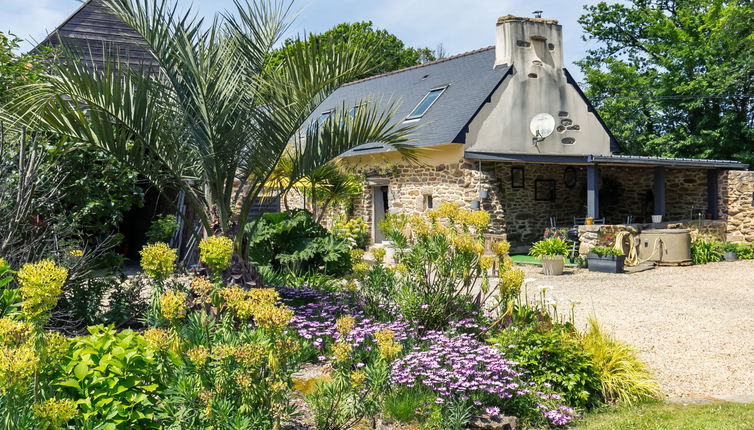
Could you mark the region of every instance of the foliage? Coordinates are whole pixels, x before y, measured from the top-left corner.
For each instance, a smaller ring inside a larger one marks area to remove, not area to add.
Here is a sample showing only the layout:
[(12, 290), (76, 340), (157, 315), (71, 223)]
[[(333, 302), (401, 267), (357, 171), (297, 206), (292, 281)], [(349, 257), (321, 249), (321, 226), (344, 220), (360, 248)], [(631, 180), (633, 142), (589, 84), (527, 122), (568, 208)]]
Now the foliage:
[(615, 340), (613, 336), (603, 330), (595, 319), (590, 317), (588, 331), (581, 337), (581, 341), (587, 353), (591, 355), (594, 368), (598, 375), (601, 387), (600, 393), (604, 401), (617, 403), (632, 404), (654, 398), (658, 398), (661, 392), (659, 387), (653, 378), (647, 365), (640, 360), (631, 346)]
[(491, 339), (505, 354), (507, 358), (518, 363), (521, 369), (526, 369), (529, 379), (541, 385), (551, 385), (555, 391), (563, 394), (565, 403), (583, 408), (591, 408), (599, 402), (600, 382), (599, 375), (590, 355), (582, 346), (574, 329), (557, 324), (542, 323), (528, 325), (512, 326), (503, 330)]
[(94, 74), (64, 42), (61, 48), (65, 61), (54, 61), (42, 82), (18, 88), (7, 109), (16, 122), (28, 122), (38, 129), (59, 134), (103, 150), (136, 171), (160, 190), (184, 191), (187, 205), (195, 212), (206, 231), (218, 232), (235, 240), (235, 251), (245, 258), (246, 247), (242, 245), (254, 229), (243, 228), (256, 199), (267, 189), (267, 181), (283, 154), (289, 153), (293, 164), (292, 184), (352, 147), (369, 142), (381, 142), (402, 151), (409, 151), (408, 136), (415, 127), (403, 127), (391, 122), (393, 108), (384, 110), (369, 102), (354, 115), (349, 115), (351, 105), (335, 111), (332, 119), (308, 134), (300, 126), (331, 91), (368, 71), (371, 51), (348, 44), (346, 49), (308, 44), (292, 44), (277, 67), (268, 67), (270, 51), (289, 25), (289, 10), (280, 3), (258, 2), (237, 2), (236, 14), (221, 14), (209, 24), (195, 17), (191, 7), (178, 14), (169, 0), (158, 0), (153, 4), (132, 0), (107, 1), (108, 11), (135, 31), (155, 59), (154, 68), (133, 68), (105, 52), (103, 72)]
[(739, 259), (754, 259), (754, 245), (750, 244), (739, 244), (736, 249), (736, 252)]
[(159, 282), (165, 279), (175, 270), (175, 262), (177, 258), (176, 250), (171, 248), (165, 243), (160, 242), (145, 246), (140, 252), (141, 258), (141, 267), (149, 276)]
[(625, 254), (620, 250), (613, 247), (593, 247), (588, 253), (603, 256), (620, 256)]
[(233, 244), (232, 240), (226, 237), (218, 236), (211, 236), (204, 239), (199, 243), (200, 255), (200, 261), (207, 265), (213, 277), (217, 277), (229, 267), (231, 262), (231, 258), (233, 254)]
[(586, 13), (579, 20), (585, 31), (584, 39), (591, 40), (595, 46), (579, 64), (585, 76), (587, 97), (594, 103), (603, 119), (629, 154), (682, 157), (751, 160), (754, 149), (754, 114), (751, 93), (754, 86), (754, 44), (751, 29), (754, 22), (754, 11), (748, 1), (734, 0), (690, 0), (686, 1), (633, 0), (614, 4), (603, 2), (585, 7)]
[(338, 236), (347, 239), (352, 249), (366, 249), (369, 243), (369, 234), (367, 224), (360, 218), (348, 218), (344, 216), (336, 218), (331, 231)]
[(433, 391), (414, 387), (416, 388), (399, 388), (387, 394), (384, 400), (383, 408), (383, 412), (387, 417), (403, 423), (414, 422), (419, 421), (422, 417), (422, 411), (428, 405), (432, 404), (437, 397), (431, 392)]
[(42, 73), (39, 67), (42, 59), (39, 55), (29, 54), (18, 54), (13, 52), (18, 50), (22, 40), (14, 35), (9, 33), (0, 32), (0, 106), (4, 104), (8, 101), (9, 91), (13, 88), (39, 81)]
[(90, 336), (78, 338), (71, 344), (71, 353), (61, 368), (61, 376), (65, 377), (57, 384), (78, 404), (83, 422), (93, 422), (113, 428), (123, 429), (148, 426), (154, 421), (156, 397), (162, 388), (159, 383), (154, 354), (147, 347), (146, 341), (133, 331), (127, 330), (117, 332), (111, 327), (95, 326), (89, 328)]
[(544, 239), (553, 238), (558, 238), (564, 240), (568, 240), (567, 234), (570, 229), (564, 228), (549, 227), (545, 229), (543, 237)]
[(310, 35), (307, 40), (293, 39), (287, 39), (282, 47), (273, 53), (271, 60), (271, 67), (281, 62), (299, 45), (306, 44), (322, 47), (332, 47), (336, 49), (344, 49), (351, 45), (367, 49), (372, 53), (368, 70), (355, 77), (357, 79), (392, 71), (420, 64), (420, 63), (435, 60), (435, 53), (427, 48), (417, 48), (405, 47), (404, 43), (394, 35), (383, 29), (374, 29), (372, 21), (366, 22), (342, 23), (321, 34)]
[(159, 242), (168, 242), (179, 227), (177, 215), (167, 214), (161, 214), (154, 219), (146, 233), (147, 244), (151, 244)]
[[(496, 291), (490, 289), (487, 270), (481, 264), (484, 251), (483, 233), (489, 222), (489, 214), (459, 209), (457, 205), (445, 202), (437, 209), (427, 211), (428, 220), (416, 215), (406, 220), (397, 217), (385, 218), (389, 222), (382, 223), (386, 237), (393, 241), (396, 251), (396, 257), (398, 264), (390, 275), (400, 278), (400, 282), (390, 282), (380, 287), (373, 286), (374, 277), (365, 278), (361, 289), (368, 295), (368, 290), (376, 288), (384, 291), (386, 286), (397, 285), (398, 289), (387, 294), (386, 300), (395, 297), (401, 313), (407, 318), (428, 329), (443, 328), (450, 321), (466, 318), (474, 313), (472, 309), (485, 303)], [(475, 293), (475, 287), (481, 280), (481, 292)], [(379, 278), (384, 278), (383, 274), (379, 274)], [(410, 224), (410, 231), (405, 227)]]
[(723, 255), (720, 249), (720, 244), (716, 239), (705, 237), (698, 237), (691, 243), (691, 256), (693, 264), (706, 264), (712, 262), (722, 261)]
[(720, 244), (720, 251), (724, 253), (732, 252), (737, 253), (737, 252), (741, 247), (741, 245), (736, 243), (726, 242)]
[(22, 312), (28, 320), (39, 322), (43, 325), (50, 310), (55, 307), (62, 292), (62, 288), (68, 277), (68, 270), (49, 260), (44, 260), (37, 263), (24, 265), (18, 272), (17, 277), (20, 286), (19, 292), (22, 299), (21, 306)]
[(247, 228), (251, 231), (251, 225), (257, 224), (249, 241), (249, 260), (259, 266), (299, 273), (318, 271), (333, 275), (342, 274), (350, 268), (350, 250), (348, 242), (330, 233), (323, 227), (314, 221), (311, 214), (305, 210), (298, 209), (284, 212), (263, 214), (257, 221), (253, 221)]
[(548, 256), (567, 256), (569, 251), (567, 241), (556, 237), (535, 241), (528, 254), (534, 257), (540, 258)]

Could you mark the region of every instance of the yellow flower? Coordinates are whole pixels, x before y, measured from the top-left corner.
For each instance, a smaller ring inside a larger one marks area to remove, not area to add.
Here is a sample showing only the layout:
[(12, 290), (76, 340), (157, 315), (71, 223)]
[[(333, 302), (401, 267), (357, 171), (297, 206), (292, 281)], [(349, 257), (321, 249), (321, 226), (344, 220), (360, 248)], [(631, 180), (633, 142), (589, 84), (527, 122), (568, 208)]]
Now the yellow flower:
[(497, 241), (499, 242), (494, 242), (492, 245), (492, 249), (493, 253), (499, 257), (507, 256), (510, 250), (510, 243), (506, 241)]
[(484, 250), (482, 245), (468, 234), (463, 234), (453, 238), (453, 246), (457, 252), (467, 253), (471, 252), (481, 254)]
[(199, 245), (200, 251), (200, 260), (205, 263), (214, 274), (219, 274), (224, 271), (230, 266), (230, 262), (233, 255), (233, 241), (227, 237), (219, 236), (212, 236), (202, 240)]
[(339, 342), (334, 343), (332, 347), (333, 354), (335, 357), (336, 361), (345, 361), (349, 358), (352, 351), (352, 344), (345, 342)]
[(59, 365), (59, 362), (64, 359), (68, 351), (69, 343), (69, 339), (60, 333), (56, 332), (45, 332), (44, 337), (45, 343), (46, 361), (43, 363), (47, 369), (54, 368)]
[(269, 288), (256, 288), (249, 290), (248, 295), (249, 298), (260, 305), (275, 305), (280, 299), (278, 292), (273, 289)]
[(355, 318), (351, 316), (342, 316), (336, 320), (336, 328), (341, 337), (343, 338), (349, 334), (352, 330), (355, 324)]
[(483, 270), (488, 271), (493, 267), (496, 260), (496, 258), (492, 256), (482, 256), (479, 261), (480, 265), (480, 266)]
[(193, 293), (200, 298), (199, 302), (209, 303), (209, 296), (212, 291), (214, 287), (212, 283), (205, 277), (196, 277), (191, 280), (190, 287)]
[(350, 253), (351, 259), (353, 264), (361, 263), (363, 260), (363, 256), (364, 258), (365, 251), (361, 249), (354, 249), (350, 251)]
[[(430, 231), (429, 227), (426, 221), (423, 217), (415, 215), (409, 218), (409, 224), (414, 235), (418, 237), (425, 237), (429, 235)], [(435, 216), (438, 212), (431, 210), (426, 212), (427, 216), (434, 221), (436, 218)]]
[(69, 250), (69, 255), (70, 255), (74, 257), (82, 257), (84, 253), (83, 254), (83, 250), (71, 250), (70, 252)]
[(42, 428), (58, 429), (73, 418), (77, 413), (77, 407), (75, 401), (68, 399), (62, 399), (50, 398), (43, 403), (32, 406), (35, 416), (47, 425)]
[(389, 360), (396, 357), (402, 350), (403, 346), (394, 340), (394, 331), (387, 329), (383, 329), (374, 333), (374, 337), (378, 347), (380, 357), (386, 360)]
[(35, 353), (31, 346), (26, 345), (16, 348), (4, 347), (0, 348), (0, 394), (5, 394), (8, 390), (13, 391), (16, 389), (25, 389), (26, 385), (30, 383), (36, 370), (39, 365), (39, 358)]
[(57, 303), (68, 275), (68, 271), (49, 260), (44, 260), (37, 263), (24, 265), (18, 273), (18, 281), (20, 285), (20, 293), (23, 300), (21, 304), (24, 315), (29, 319), (34, 319), (44, 315), (52, 309)]
[(357, 388), (361, 386), (366, 379), (367, 375), (365, 371), (359, 370), (355, 370), (350, 373), (351, 384), (353, 388)]
[(366, 263), (356, 263), (358, 264), (354, 264), (352, 270), (355, 275), (360, 276), (366, 274), (369, 270), (369, 265)]
[(506, 255), (500, 258), (498, 271), (501, 272), (506, 271), (511, 269), (513, 265), (513, 261), (511, 257), (510, 257)]
[(8, 318), (0, 318), (0, 346), (16, 346), (25, 342), (30, 336), (33, 329), (33, 325), (24, 321), (19, 321)]
[(161, 312), (164, 318), (173, 321), (186, 317), (186, 308), (187, 294), (183, 292), (172, 290), (167, 290), (159, 299), (161, 308)]
[(147, 343), (148, 347), (154, 351), (161, 352), (168, 350), (170, 341), (168, 332), (166, 330), (157, 328), (152, 328), (144, 331), (143, 336)]
[(189, 359), (195, 366), (200, 367), (204, 366), (207, 362), (209, 358), (210, 352), (209, 348), (201, 345), (190, 348), (186, 353)]
[(1, 273), (9, 269), (9, 263), (4, 258), (0, 257), (0, 273)]
[(384, 260), (386, 254), (386, 250), (383, 248), (374, 248), (370, 251), (371, 253), (373, 258), (376, 264), (382, 264)]
[(459, 205), (457, 203), (449, 202), (444, 202), (439, 205), (438, 212), (440, 218), (446, 218), (450, 220), (455, 220), (458, 216)]
[(223, 360), (232, 357), (235, 351), (235, 346), (227, 344), (215, 344), (212, 349), (213, 357), (217, 360)]
[(485, 211), (476, 211), (464, 210), (459, 212), (459, 216), (461, 220), (465, 225), (473, 227), (478, 234), (483, 231), (488, 227), (490, 220), (490, 214)]
[(265, 356), (265, 350), (262, 346), (255, 344), (247, 343), (233, 347), (232, 355), (236, 362), (246, 367), (253, 367)]
[(226, 303), (231, 309), (235, 308), (238, 304), (246, 300), (247, 296), (247, 292), (239, 287), (234, 286), (232, 287), (227, 287), (223, 288), (219, 291), (219, 295)]
[(500, 295), (501, 299), (508, 300), (515, 299), (519, 294), (525, 276), (523, 271), (519, 269), (514, 270), (508, 270), (502, 273), (499, 284)]
[(397, 273), (405, 276), (406, 275), (408, 274), (408, 269), (406, 265), (401, 263), (389, 267), (389, 269), (395, 273)]
[(254, 377), (250, 373), (240, 370), (234, 371), (234, 381), (236, 385), (242, 388), (248, 388), (252, 385), (254, 381)]
[(141, 258), (141, 268), (152, 278), (158, 280), (163, 280), (173, 273), (175, 269), (175, 262), (177, 258), (176, 250), (172, 249), (166, 243), (158, 242), (144, 247), (140, 252)]
[(285, 327), (292, 318), (294, 314), (292, 310), (284, 306), (259, 305), (254, 310), (253, 315), (255, 324), (259, 327), (274, 330), (280, 330)]

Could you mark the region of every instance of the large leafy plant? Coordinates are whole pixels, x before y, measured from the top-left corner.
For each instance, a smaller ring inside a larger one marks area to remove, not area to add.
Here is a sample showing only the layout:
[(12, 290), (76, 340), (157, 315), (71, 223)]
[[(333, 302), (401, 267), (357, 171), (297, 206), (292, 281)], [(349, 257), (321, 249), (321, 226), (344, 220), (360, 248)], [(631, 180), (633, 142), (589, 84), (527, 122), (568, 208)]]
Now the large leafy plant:
[(155, 416), (155, 407), (158, 395), (162, 388), (159, 383), (154, 354), (148, 349), (146, 341), (135, 332), (128, 330), (118, 332), (111, 327), (93, 326), (88, 329), (91, 336), (81, 337), (72, 343), (69, 356), (61, 369), (61, 373), (64, 377), (58, 384), (78, 405), (81, 415), (83, 428), (98, 428), (125, 429), (150, 426)]
[(569, 251), (568, 244), (565, 240), (556, 237), (552, 237), (535, 242), (532, 246), (529, 252), (530, 255), (537, 258), (548, 257), (561, 256), (565, 257)]
[[(281, 270), (299, 273), (318, 271), (334, 275), (343, 274), (350, 266), (351, 259), (349, 242), (345, 239), (329, 232), (315, 221), (308, 211), (299, 209), (285, 212), (265, 214), (256, 222), (256, 228), (249, 240), (249, 259), (257, 265), (275, 270)], [(246, 228), (252, 230), (253, 222)]]

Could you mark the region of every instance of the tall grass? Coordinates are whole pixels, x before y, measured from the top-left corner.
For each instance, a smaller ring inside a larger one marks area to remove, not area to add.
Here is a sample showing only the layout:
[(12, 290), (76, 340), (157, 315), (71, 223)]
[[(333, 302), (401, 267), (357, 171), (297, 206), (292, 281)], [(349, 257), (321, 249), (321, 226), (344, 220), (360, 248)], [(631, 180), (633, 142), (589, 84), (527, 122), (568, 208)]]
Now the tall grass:
[(656, 398), (660, 395), (660, 389), (646, 364), (638, 358), (635, 350), (629, 345), (616, 340), (611, 334), (604, 331), (595, 318), (591, 317), (588, 322), (589, 326), (587, 331), (582, 335), (581, 340), (585, 350), (593, 355), (593, 361), (601, 383), (601, 393), (603, 401), (630, 405), (645, 400)]

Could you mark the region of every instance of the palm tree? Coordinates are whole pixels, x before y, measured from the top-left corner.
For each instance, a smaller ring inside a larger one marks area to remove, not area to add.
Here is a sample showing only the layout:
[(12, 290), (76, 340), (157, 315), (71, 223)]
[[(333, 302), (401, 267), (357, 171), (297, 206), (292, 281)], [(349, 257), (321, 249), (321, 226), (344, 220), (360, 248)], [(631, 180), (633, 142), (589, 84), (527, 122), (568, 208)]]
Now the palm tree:
[(63, 44), (62, 61), (53, 62), (44, 81), (19, 88), (7, 110), (15, 113), (15, 120), (106, 150), (136, 170), (160, 189), (182, 190), (204, 227), (205, 234), (221, 234), (234, 238), (236, 253), (245, 261), (247, 232), (243, 227), (255, 199), (265, 193), (266, 185), (283, 154), (290, 154), (290, 184), (294, 184), (345, 151), (363, 143), (382, 142), (410, 155), (409, 136), (413, 129), (391, 121), (395, 106), (381, 111), (373, 100), (358, 101), (364, 107), (353, 113), (350, 105), (336, 110), (327, 121), (301, 127), (325, 97), (344, 83), (367, 71), (368, 52), (357, 48), (340, 50), (303, 43), (294, 45), (285, 61), (272, 68), (268, 63), (271, 49), (290, 25), (290, 6), (261, 0), (235, 3), (237, 14), (220, 14), (207, 24), (190, 12), (178, 13), (177, 4), (163, 0), (106, 0), (106, 6), (145, 40), (157, 64), (138, 67), (104, 51), (105, 65), (98, 67), (91, 61), (77, 61), (72, 51)]

